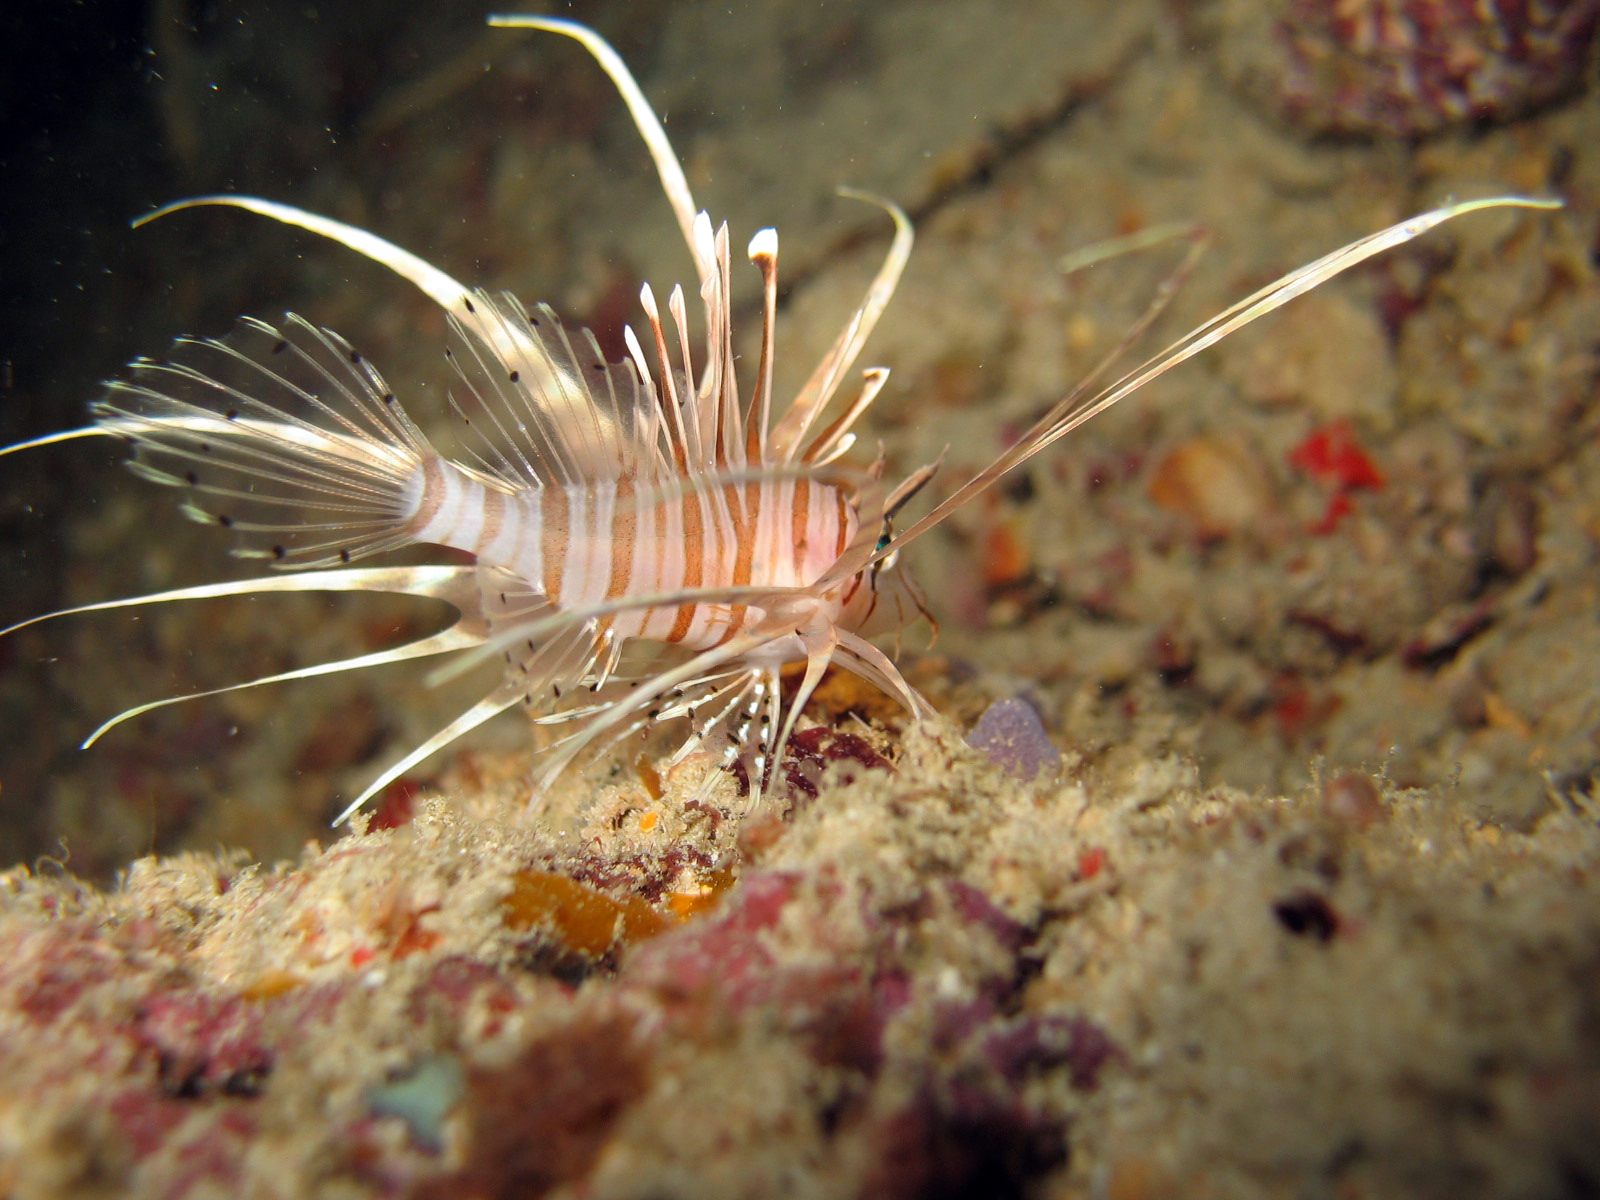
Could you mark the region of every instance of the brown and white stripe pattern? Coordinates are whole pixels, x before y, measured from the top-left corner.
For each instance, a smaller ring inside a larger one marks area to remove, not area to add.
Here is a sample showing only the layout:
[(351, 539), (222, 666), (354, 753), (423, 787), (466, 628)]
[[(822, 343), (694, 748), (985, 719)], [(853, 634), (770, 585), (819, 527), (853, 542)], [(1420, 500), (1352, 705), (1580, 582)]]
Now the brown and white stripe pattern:
[[(412, 540), (469, 551), (485, 566), (506, 569), (560, 610), (574, 612), (651, 597), (721, 587), (787, 590), (808, 587), (831, 567), (856, 533), (856, 512), (842, 488), (799, 476), (752, 483), (680, 487), (676, 496), (661, 496), (661, 488), (644, 491), (628, 480), (509, 490), (434, 455), (420, 469), (406, 527)], [(758, 620), (762, 613), (737, 604), (688, 602), (625, 608), (604, 618), (604, 627), (615, 639), (641, 638), (701, 651), (723, 643)], [(839, 598), (847, 601), (853, 588), (845, 587)]]

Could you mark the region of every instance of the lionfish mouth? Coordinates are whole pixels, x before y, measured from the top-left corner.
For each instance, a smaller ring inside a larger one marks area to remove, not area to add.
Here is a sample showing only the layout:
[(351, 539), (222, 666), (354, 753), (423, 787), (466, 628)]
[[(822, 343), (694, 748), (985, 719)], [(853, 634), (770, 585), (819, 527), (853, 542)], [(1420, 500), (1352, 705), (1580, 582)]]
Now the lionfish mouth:
[[(884, 488), (882, 460), (849, 468), (854, 426), (882, 392), (889, 371), (867, 368), (853, 399), (817, 430), (894, 292), (913, 245), (911, 222), (893, 202), (842, 189), (885, 210), (894, 225), (890, 247), (862, 302), (803, 386), (778, 414), (772, 393), (779, 242), (775, 230), (759, 230), (747, 250), (764, 283), (760, 358), (747, 398), (741, 398), (731, 324), (729, 231), (698, 209), (660, 121), (621, 58), (592, 30), (558, 18), (491, 16), (490, 25), (558, 33), (581, 42), (614, 83), (648, 149), (694, 264), (707, 335), (697, 361), (690, 347), (685, 290), (672, 288), (664, 316), (648, 284), (641, 291), (645, 338), (627, 328), (623, 362), (608, 362), (589, 330), (567, 328), (550, 308), (467, 287), (419, 257), (367, 231), (287, 205), (244, 195), (212, 195), (171, 202), (134, 225), (206, 204), (239, 208), (332, 240), (394, 271), (446, 310), (451, 331), (447, 356), (460, 387), (450, 402), (467, 433), (465, 458), (440, 455), (372, 364), (340, 336), (290, 313), (276, 326), (245, 317), (226, 339), (180, 338), (161, 360), (141, 359), (92, 406), (95, 423), (0, 450), (0, 454), (94, 435), (130, 441), (137, 474), (184, 492), (183, 513), (239, 535), (240, 550), (286, 573), (77, 606), (21, 622), (0, 635), (58, 616), (207, 598), (301, 591), (387, 592), (446, 601), (458, 614), (449, 628), (394, 648), (139, 705), (107, 720), (83, 744), (88, 748), (117, 725), (164, 706), (247, 688), (410, 660), (456, 655), (449, 673), (497, 656), (504, 668), (491, 692), (381, 773), (335, 819), (342, 823), (391, 782), (490, 718), (519, 705), (564, 734), (547, 752), (542, 786), (575, 760), (674, 721), (688, 728), (670, 762), (704, 751), (740, 772), (757, 800), (826, 668), (836, 664), (895, 698), (917, 719), (933, 711), (865, 634), (871, 621), (897, 629), (927, 612), (913, 583), (890, 572), (905, 547), (1058, 438), (1221, 339), (1353, 266), (1459, 216), (1496, 207), (1559, 208), (1559, 201), (1506, 197), (1449, 204), (1353, 242), (1253, 293), (1120, 377), (1105, 378), (1194, 267), (1205, 241), (1190, 229), (1188, 254), (1113, 352), (994, 461), (897, 533), (894, 518), (932, 479), (937, 463)], [(352, 560), (417, 543), (469, 551), (470, 565), (351, 567)], [(804, 664), (786, 693), (783, 667)]]

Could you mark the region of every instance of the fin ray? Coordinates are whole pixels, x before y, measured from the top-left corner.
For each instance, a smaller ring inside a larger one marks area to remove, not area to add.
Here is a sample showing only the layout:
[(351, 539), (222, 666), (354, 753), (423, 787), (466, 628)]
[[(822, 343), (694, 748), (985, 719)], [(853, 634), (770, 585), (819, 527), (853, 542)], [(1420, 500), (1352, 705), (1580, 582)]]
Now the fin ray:
[[(225, 340), (180, 338), (164, 360), (137, 360), (130, 379), (115, 382), (91, 408), (106, 430), (133, 442), (139, 472), (153, 481), (185, 488), (188, 513), (247, 535), (270, 534), (274, 540), (245, 536), (248, 552), (288, 567), (329, 566), (406, 543), (404, 525), (421, 491), (424, 463), (434, 452), (400, 407), (380, 375), (342, 339), (290, 314), (281, 329), (245, 318)], [(305, 521), (287, 519), (285, 508), (305, 511)]]
[(511, 464), (521, 482), (530, 486), (556, 486), (636, 476), (654, 477), (662, 458), (651, 413), (657, 402), (653, 381), (641, 377), (634, 362), (607, 363), (590, 331), (581, 328), (574, 335), (548, 305), (538, 305), (531, 313), (511, 294), (474, 293), (475, 325), (451, 317), (453, 341), (451, 360), (459, 377), (490, 419), (501, 441), (481, 430), (493, 453)]

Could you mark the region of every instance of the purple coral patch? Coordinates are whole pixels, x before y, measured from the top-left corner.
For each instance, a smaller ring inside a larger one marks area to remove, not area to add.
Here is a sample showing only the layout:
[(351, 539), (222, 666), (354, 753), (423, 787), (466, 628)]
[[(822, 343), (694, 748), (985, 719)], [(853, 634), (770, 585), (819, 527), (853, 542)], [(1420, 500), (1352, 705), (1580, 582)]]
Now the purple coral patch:
[(1005, 1026), (989, 1035), (983, 1043), (984, 1057), (1010, 1085), (1017, 1086), (1027, 1073), (1057, 1066), (1067, 1066), (1071, 1087), (1089, 1092), (1097, 1086), (1101, 1069), (1110, 1061), (1121, 1056), (1122, 1052), (1106, 1033), (1087, 1019), (1057, 1015), (1015, 1017)]
[(1231, 72), (1296, 124), (1314, 133), (1423, 137), (1466, 123), (1515, 119), (1582, 90), (1593, 77), (1593, 55), (1600, 24), (1600, 0), (1279, 0), (1271, 4), (1227, 8), (1225, 60)]

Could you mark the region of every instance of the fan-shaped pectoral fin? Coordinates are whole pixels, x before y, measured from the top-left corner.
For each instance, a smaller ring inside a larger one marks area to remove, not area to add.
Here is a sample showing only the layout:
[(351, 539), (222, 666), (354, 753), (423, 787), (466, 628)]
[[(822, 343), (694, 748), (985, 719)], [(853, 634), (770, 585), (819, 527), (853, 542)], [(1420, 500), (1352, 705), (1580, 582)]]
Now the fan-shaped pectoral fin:
[(518, 13), (490, 15), (487, 22), (491, 27), (541, 30), (560, 34), (578, 41), (597, 62), (616, 87), (650, 155), (682, 233), (696, 261), (697, 272), (702, 285), (715, 273), (716, 263), (697, 243), (693, 229), (696, 209), (685, 173), (672, 148), (659, 118), (625, 63), (610, 45), (593, 30), (570, 20)]
[[(1095, 391), (1081, 383), (1053, 406), (984, 469), (960, 485), (929, 511), (872, 554), (874, 562), (894, 554), (993, 485), (1000, 478), (1074, 429), (1192, 357), (1294, 299), (1375, 256), (1406, 243), (1444, 223), (1471, 213), (1498, 208), (1549, 210), (1562, 208), (1561, 200), (1509, 196), (1459, 202), (1426, 212), (1361, 238), (1287, 274), (1228, 307), (1113, 382)], [(1191, 254), (1172, 276), (1130, 332), (1140, 333), (1163, 307), (1192, 266), (1199, 242), (1191, 247)], [(1106, 357), (1090, 373), (1085, 383), (1094, 384), (1131, 341), (1126, 336), (1118, 342), (1116, 355)]]
[(579, 734), (566, 740), (554, 754), (539, 777), (537, 787), (542, 791), (548, 788), (560, 774), (584, 749), (609, 732), (627, 723), (659, 697), (678, 687), (712, 674), (751, 653), (772, 640), (771, 635), (760, 633), (739, 634), (721, 645), (699, 653), (673, 669), (661, 672), (630, 691), (626, 697), (598, 714), (587, 722)]
[(52, 433), (0, 448), (0, 456), (8, 455), (12, 453), (84, 438), (114, 434), (116, 430), (105, 427), (102, 423), (81, 428)]
[(446, 273), (417, 256), (366, 230), (286, 204), (251, 196), (232, 194), (212, 194), (170, 202), (136, 219), (132, 224), (137, 228), (179, 211), (202, 206), (221, 206), (237, 208), (328, 238), (367, 258), (388, 268), (411, 283), (449, 312), (461, 312), (474, 293)]
[(222, 687), (160, 699), (123, 711), (100, 726), (81, 744), (86, 750), (114, 727), (150, 711), (189, 700), (213, 696), (272, 683), (309, 678), (475, 648), (484, 642), (488, 630), (479, 608), (477, 568), (426, 566), (416, 567), (358, 568), (215, 583), (72, 607), (34, 617), (0, 631), (0, 637), (55, 617), (173, 602), (281, 592), (328, 591), (384, 592), (445, 601), (461, 614), (448, 628), (401, 646), (261, 677)]

